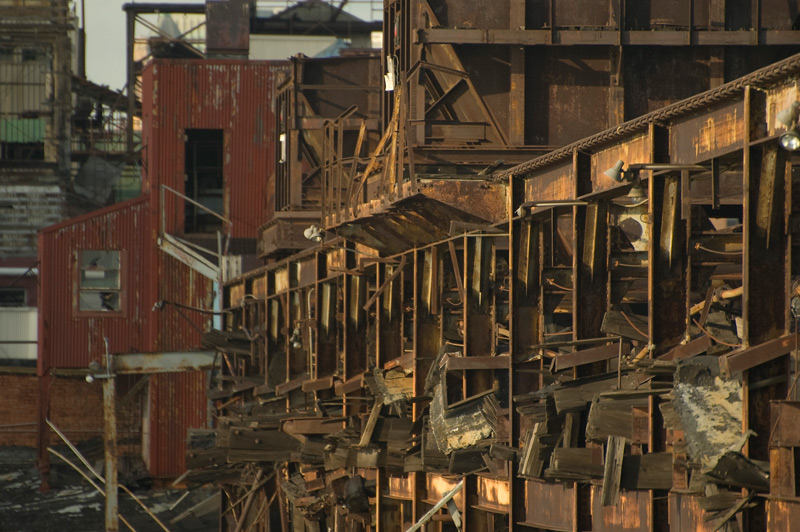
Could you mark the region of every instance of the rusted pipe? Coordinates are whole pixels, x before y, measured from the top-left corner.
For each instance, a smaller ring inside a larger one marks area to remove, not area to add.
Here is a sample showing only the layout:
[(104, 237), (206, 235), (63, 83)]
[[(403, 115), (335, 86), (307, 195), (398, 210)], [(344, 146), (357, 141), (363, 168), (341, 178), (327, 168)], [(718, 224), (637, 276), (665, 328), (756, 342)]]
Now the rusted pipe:
[[(726, 288), (716, 290), (712, 297), (712, 302), (718, 302), (742, 296), (743, 292), (743, 286), (734, 289)], [(692, 306), (690, 310), (690, 315), (694, 315), (701, 312), (705, 306), (705, 300)]]

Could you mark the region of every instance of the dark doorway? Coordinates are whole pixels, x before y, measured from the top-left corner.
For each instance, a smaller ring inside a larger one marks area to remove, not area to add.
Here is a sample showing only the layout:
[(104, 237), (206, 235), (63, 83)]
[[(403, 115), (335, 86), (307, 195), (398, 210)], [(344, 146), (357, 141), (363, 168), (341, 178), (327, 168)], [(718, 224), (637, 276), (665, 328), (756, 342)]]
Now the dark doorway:
[[(224, 181), (223, 170), (223, 131), (216, 129), (193, 129), (186, 131), (185, 170), (185, 195), (212, 211), (223, 215), (223, 185)], [(185, 211), (185, 233), (212, 233), (222, 229), (222, 223), (220, 219), (188, 202)]]

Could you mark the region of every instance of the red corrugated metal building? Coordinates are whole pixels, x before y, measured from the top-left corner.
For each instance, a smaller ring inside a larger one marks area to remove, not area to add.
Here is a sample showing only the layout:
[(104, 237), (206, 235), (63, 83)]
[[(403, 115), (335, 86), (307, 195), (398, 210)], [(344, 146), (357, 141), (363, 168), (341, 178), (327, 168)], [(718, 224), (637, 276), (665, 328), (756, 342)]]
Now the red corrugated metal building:
[[(215, 130), (221, 132), (223, 171), (225, 178), (223, 196), (225, 216), (232, 222), (231, 233), (232, 238), (251, 238), (261, 224), (271, 217), (265, 198), (268, 176), (272, 173), (275, 147), (273, 86), (287, 73), (288, 62), (273, 62), (230, 60), (173, 60), (155, 59), (144, 69), (142, 85), (153, 89), (143, 91), (143, 158), (150, 163), (143, 170), (144, 188), (155, 191), (162, 183), (185, 194), (187, 179), (187, 133)], [(182, 231), (183, 209), (178, 206), (167, 221), (167, 230), (178, 233)]]
[[(264, 196), (274, 154), (272, 95), (274, 79), (286, 66), (272, 62), (156, 60), (146, 67), (143, 79), (143, 189), (141, 197), (44, 229), (39, 236), (41, 287), (39, 305), (40, 464), (46, 471), (48, 431), (42, 429), (51, 402), (70, 400), (49, 396), (52, 369), (86, 369), (91, 361), (104, 361), (107, 338), (109, 353), (131, 353), (185, 351), (200, 347), (201, 332), (211, 325), (211, 315), (191, 309), (213, 310), (213, 281), (158, 248), (160, 222), (164, 218), (166, 233), (216, 239), (199, 210), (192, 221), (183, 201), (170, 192), (162, 218), (160, 203), (162, 183), (218, 212), (233, 224), (217, 228), (235, 239), (255, 239), (258, 227), (266, 221)], [(142, 430), (144, 459), (153, 477), (174, 477), (184, 473), (186, 429), (207, 426), (206, 374), (202, 372), (151, 375), (149, 382)]]

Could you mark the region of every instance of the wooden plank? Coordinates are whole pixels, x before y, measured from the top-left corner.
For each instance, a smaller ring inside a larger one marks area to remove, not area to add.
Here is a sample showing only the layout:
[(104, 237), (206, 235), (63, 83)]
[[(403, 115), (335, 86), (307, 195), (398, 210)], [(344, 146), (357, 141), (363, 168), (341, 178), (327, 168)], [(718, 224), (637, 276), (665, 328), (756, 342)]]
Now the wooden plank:
[(343, 417), (337, 418), (298, 418), (281, 420), (281, 430), (286, 433), (291, 435), (316, 434), (328, 434), (337, 432), (343, 429), (348, 418)]
[(672, 453), (648, 453), (650, 454), (625, 456), (623, 460), (621, 478), (621, 487), (628, 490), (640, 490), (657, 489), (668, 490), (673, 487), (673, 458)]
[(447, 371), (472, 370), (505, 369), (509, 369), (510, 359), (509, 355), (500, 355), (496, 356), (485, 356), (447, 357), (446, 366)]
[(309, 375), (306, 374), (276, 386), (275, 389), (275, 395), (285, 395), (292, 391), (296, 390), (301, 388), (304, 382), (309, 379)]
[(677, 360), (694, 357), (706, 351), (711, 347), (712, 343), (711, 339), (707, 335), (703, 335), (683, 345), (680, 345), (675, 347), (666, 353), (658, 357), (659, 360)]
[(552, 461), (553, 465), (552, 469), (559, 473), (576, 473), (584, 475), (588, 478), (601, 478), (604, 474), (604, 467), (602, 461), (602, 452), (599, 446), (594, 448), (554, 448)]
[(737, 350), (723, 355), (719, 358), (720, 370), (725, 375), (730, 375), (747, 370), (770, 361), (787, 354), (797, 348), (796, 335), (788, 335), (776, 339), (770, 340), (756, 346)]
[(378, 398), (376, 397), (366, 424), (362, 432), (358, 447), (365, 447), (370, 443), (374, 429), (380, 415), (383, 403), (382, 398)]
[(614, 344), (605, 345), (583, 350), (568, 354), (560, 355), (555, 358), (555, 371), (606, 360), (617, 358), (619, 354), (619, 343), (612, 343)]
[(346, 394), (355, 392), (359, 390), (364, 387), (363, 374), (361, 374), (351, 378), (344, 382), (337, 382), (334, 387), (335, 395), (340, 396)]
[(625, 438), (617, 436), (609, 436), (607, 442), (601, 499), (602, 506), (614, 506), (619, 503), (621, 478), (625, 445)]
[(334, 376), (328, 376), (320, 378), (317, 379), (307, 380), (302, 383), (302, 390), (305, 392), (310, 392), (331, 389), (334, 385)]

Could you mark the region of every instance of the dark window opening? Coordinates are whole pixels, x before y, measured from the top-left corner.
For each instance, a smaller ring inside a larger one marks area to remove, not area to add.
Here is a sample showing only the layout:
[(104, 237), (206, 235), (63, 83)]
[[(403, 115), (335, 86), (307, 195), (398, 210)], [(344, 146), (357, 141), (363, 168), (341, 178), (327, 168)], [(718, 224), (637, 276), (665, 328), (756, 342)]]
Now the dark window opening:
[[(223, 215), (223, 130), (197, 129), (186, 131), (185, 170), (185, 195), (211, 211)], [(212, 233), (222, 229), (222, 221), (212, 214), (192, 204), (187, 201), (185, 213), (185, 233)]]
[(0, 288), (0, 307), (22, 307), (26, 306), (26, 292), (24, 288)]
[(44, 160), (44, 143), (0, 142), (0, 159), (4, 160), (25, 161), (40, 161)]
[(23, 62), (27, 62), (40, 61), (45, 59), (46, 55), (44, 50), (36, 48), (23, 48), (21, 52), (22, 60)]

